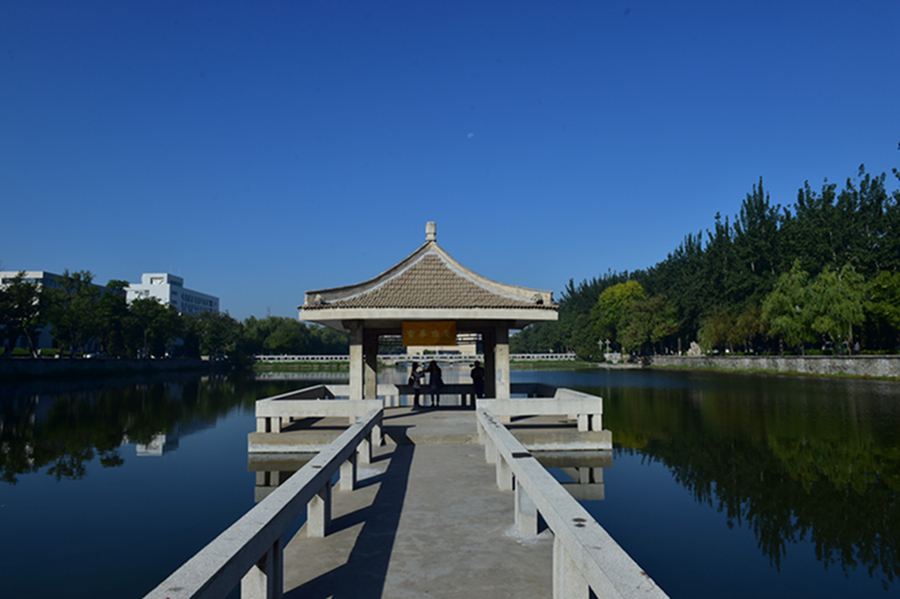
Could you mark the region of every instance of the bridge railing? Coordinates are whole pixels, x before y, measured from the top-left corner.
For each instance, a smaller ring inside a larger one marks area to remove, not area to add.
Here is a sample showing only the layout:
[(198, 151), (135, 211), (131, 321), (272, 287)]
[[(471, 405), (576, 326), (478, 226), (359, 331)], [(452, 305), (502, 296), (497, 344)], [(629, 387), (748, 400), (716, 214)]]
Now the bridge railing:
[(340, 471), (339, 490), (353, 490), (357, 485), (357, 460), (367, 464), (371, 459), (372, 436), (383, 418), (383, 409), (379, 408), (364, 415), (279, 487), (194, 556), (147, 595), (144, 599), (221, 599), (240, 583), (243, 599), (280, 599), (283, 595), (283, 535), (294, 520), (307, 508), (307, 535), (324, 538), (331, 521), (332, 478)]
[[(382, 406), (382, 402), (377, 400), (309, 401), (311, 400), (334, 399), (337, 394), (327, 384), (310, 387), (256, 401), (255, 410), (257, 421), (257, 432), (280, 433), (283, 426), (293, 420), (314, 417), (339, 417), (348, 418), (350, 425), (365, 414)], [(376, 444), (380, 444), (380, 427), (375, 427)]]
[(566, 415), (577, 420), (579, 432), (602, 431), (602, 399), (598, 397), (565, 388), (554, 389), (553, 397), (504, 399), (488, 399), (478, 400), (477, 405), (486, 408), (503, 423), (510, 423), (512, 418), (517, 416)]
[[(470, 363), (476, 360), (484, 362), (484, 354), (378, 354), (378, 360), (388, 364), (436, 361), (443, 363)], [(291, 362), (349, 362), (349, 355), (254, 355), (254, 360), (258, 362), (270, 363)], [(537, 353), (531, 354), (519, 353), (510, 355), (510, 361), (572, 361), (576, 359), (575, 354), (565, 353)]]
[(486, 460), (496, 465), (496, 477), (499, 488), (503, 490), (514, 490), (516, 527), (521, 535), (536, 535), (539, 531), (539, 514), (553, 534), (553, 599), (586, 598), (593, 592), (594, 596), (602, 598), (640, 599), (666, 599), (667, 595), (570, 494), (553, 477), (492, 413), (479, 402), (477, 417), (480, 438), (484, 444)]

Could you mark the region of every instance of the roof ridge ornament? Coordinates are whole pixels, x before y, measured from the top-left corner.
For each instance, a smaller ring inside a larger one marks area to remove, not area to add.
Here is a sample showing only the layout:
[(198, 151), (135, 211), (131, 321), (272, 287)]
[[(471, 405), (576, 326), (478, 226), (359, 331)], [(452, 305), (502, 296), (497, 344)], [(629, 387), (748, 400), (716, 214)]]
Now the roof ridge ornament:
[(426, 222), (426, 242), (436, 241), (436, 222), (432, 221)]

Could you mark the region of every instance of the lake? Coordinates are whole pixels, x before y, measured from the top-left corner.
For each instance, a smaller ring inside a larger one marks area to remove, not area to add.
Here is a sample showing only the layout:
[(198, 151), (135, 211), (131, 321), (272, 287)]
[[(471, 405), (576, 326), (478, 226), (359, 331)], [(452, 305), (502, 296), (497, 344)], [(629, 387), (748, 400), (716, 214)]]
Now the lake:
[[(604, 426), (614, 432), (613, 466), (604, 470), (605, 499), (583, 504), (671, 597), (898, 597), (900, 456), (900, 382), (673, 371), (591, 371), (512, 371), (513, 382), (533, 381), (574, 388), (604, 397)], [(0, 567), (3, 597), (141, 597), (253, 505), (255, 477), (247, 468), (247, 433), (255, 429), (254, 400), (322, 381), (347, 382), (328, 373), (298, 374), (294, 379), (184, 376), (68, 384), (0, 386)], [(445, 368), (445, 381), (465, 380), (465, 375)], [(403, 372), (392, 372), (384, 378), (403, 380)]]

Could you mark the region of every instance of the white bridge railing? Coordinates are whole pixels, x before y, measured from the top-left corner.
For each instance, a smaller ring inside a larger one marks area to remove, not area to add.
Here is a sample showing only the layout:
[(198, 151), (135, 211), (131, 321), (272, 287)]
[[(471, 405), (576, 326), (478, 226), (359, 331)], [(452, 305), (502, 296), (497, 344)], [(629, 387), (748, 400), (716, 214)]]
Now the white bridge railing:
[[(324, 538), (331, 521), (332, 477), (340, 471), (339, 490), (353, 490), (356, 486), (358, 461), (370, 463), (373, 443), (372, 437), (380, 426), (384, 409), (376, 409), (364, 415), (291, 477), (148, 594), (144, 599), (221, 599), (240, 583), (242, 599), (280, 599), (283, 595), (283, 535), (292, 522), (307, 508), (307, 535)], [(324, 404), (333, 402), (308, 402)]]
[[(459, 354), (441, 353), (439, 354), (378, 354), (378, 361), (388, 364), (409, 363), (413, 361), (424, 362), (435, 360), (442, 363), (470, 363), (476, 360), (484, 362), (484, 354)], [(349, 355), (254, 355), (254, 361), (265, 363), (318, 363), (349, 362)], [(510, 361), (575, 361), (575, 354), (567, 353), (541, 353), (523, 354), (510, 354)]]
[(486, 460), (496, 466), (497, 485), (502, 490), (515, 490), (515, 522), (520, 535), (536, 535), (539, 531), (539, 514), (553, 534), (553, 599), (586, 598), (592, 595), (600, 598), (645, 599), (667, 599), (667, 595), (594, 519), (512, 434), (489, 409), (495, 400), (479, 400), (477, 412), (479, 435), (485, 447)]

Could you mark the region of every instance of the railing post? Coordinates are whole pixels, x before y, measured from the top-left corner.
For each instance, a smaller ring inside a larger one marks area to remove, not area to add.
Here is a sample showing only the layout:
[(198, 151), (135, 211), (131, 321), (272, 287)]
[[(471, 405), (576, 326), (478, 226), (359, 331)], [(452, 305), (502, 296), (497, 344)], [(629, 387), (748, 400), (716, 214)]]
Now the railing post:
[(509, 491), (513, 489), (513, 476), (509, 464), (499, 455), (496, 464), (496, 482), (500, 491)]
[(527, 536), (533, 536), (538, 534), (538, 514), (536, 506), (521, 484), (515, 484), (515, 521), (517, 529), (520, 535)]
[(497, 463), (498, 459), (498, 454), (497, 449), (494, 444), (492, 439), (486, 436), (484, 445), (485, 451), (485, 459), (488, 464), (493, 464)]
[(372, 429), (371, 438), (371, 442), (373, 447), (380, 447), (382, 444), (382, 430), (380, 422), (374, 425)]
[(317, 494), (310, 501), (307, 507), (307, 533), (309, 537), (322, 538), (326, 536), (331, 520), (331, 510), (332, 488), (330, 479)]
[(354, 451), (341, 466), (340, 486), (339, 487), (341, 491), (352, 491), (356, 490), (356, 452)]
[(553, 552), (553, 599), (589, 599), (590, 590), (586, 581), (569, 554), (565, 549), (559, 536), (554, 535)]
[(241, 578), (241, 599), (281, 599), (283, 595), (283, 551), (282, 538), (278, 537), (275, 542), (253, 567)]
[(369, 436), (361, 441), (357, 449), (358, 459), (359, 463), (367, 464), (371, 463), (372, 453), (372, 444)]
[(342, 491), (352, 491), (356, 489), (357, 473), (357, 452), (352, 452), (348, 459), (340, 466), (339, 489)]
[(590, 414), (583, 413), (577, 415), (578, 425), (578, 432), (586, 432), (590, 430)]

